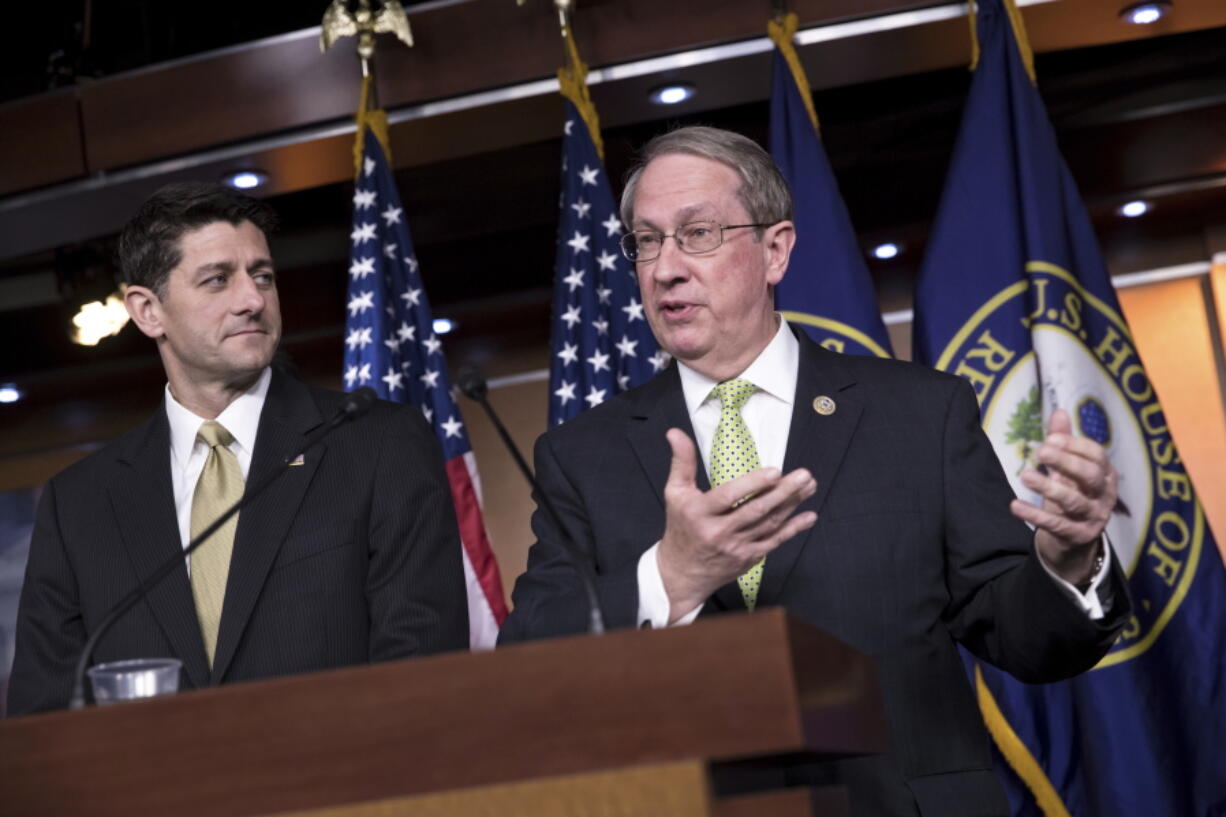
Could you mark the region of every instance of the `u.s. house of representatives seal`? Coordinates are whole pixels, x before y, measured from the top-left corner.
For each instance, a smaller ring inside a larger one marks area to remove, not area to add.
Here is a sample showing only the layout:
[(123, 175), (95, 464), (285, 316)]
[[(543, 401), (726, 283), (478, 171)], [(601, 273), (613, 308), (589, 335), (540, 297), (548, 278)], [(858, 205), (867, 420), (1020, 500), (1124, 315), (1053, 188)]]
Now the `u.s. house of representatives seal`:
[(1152, 646), (1185, 597), (1196, 570), (1206, 532), (1205, 519), (1155, 393), (1120, 313), (1087, 290), (1066, 270), (1044, 262), (1030, 262), (1026, 268), (1027, 277), (1003, 289), (974, 312), (942, 352), (936, 367), (966, 378), (977, 394), (985, 427), (1017, 496), (1036, 503), (1039, 498), (1020, 483), (1021, 471), (1037, 465), (1036, 453), (1052, 410), (1063, 408), (1070, 414), (1075, 432), (1103, 444), (1119, 475), (1119, 499), (1106, 529), (1114, 550), (1128, 576), (1134, 600), (1134, 614), (1099, 668), (1127, 661)]

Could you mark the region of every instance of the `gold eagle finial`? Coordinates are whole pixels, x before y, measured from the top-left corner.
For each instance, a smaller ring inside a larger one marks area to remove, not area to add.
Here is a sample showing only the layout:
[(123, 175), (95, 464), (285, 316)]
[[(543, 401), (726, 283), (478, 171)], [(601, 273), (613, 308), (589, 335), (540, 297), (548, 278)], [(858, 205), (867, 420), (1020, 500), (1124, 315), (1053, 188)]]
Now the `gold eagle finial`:
[(332, 0), (323, 17), (321, 25), (321, 51), (325, 52), (340, 38), (356, 35), (358, 39), (357, 50), (364, 66), (374, 55), (374, 35), (380, 33), (392, 33), (409, 47), (413, 46), (413, 39), (406, 13), (398, 0), (383, 0), (377, 14), (371, 7), (370, 0), (359, 0), (357, 9), (351, 13), (345, 0)]

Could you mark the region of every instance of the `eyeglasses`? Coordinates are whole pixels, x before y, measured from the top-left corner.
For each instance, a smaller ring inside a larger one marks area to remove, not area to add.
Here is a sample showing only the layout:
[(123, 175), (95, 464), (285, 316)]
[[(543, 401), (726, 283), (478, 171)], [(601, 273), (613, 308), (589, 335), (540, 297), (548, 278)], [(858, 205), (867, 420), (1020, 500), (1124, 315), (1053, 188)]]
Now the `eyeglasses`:
[(723, 225), (709, 221), (696, 221), (681, 225), (671, 235), (654, 230), (636, 230), (623, 235), (620, 241), (620, 247), (626, 258), (632, 262), (651, 261), (659, 256), (665, 238), (672, 237), (683, 252), (690, 254), (699, 254), (713, 251), (721, 246), (724, 240), (723, 232), (727, 230), (752, 227), (756, 228), (772, 226), (764, 223), (733, 225)]

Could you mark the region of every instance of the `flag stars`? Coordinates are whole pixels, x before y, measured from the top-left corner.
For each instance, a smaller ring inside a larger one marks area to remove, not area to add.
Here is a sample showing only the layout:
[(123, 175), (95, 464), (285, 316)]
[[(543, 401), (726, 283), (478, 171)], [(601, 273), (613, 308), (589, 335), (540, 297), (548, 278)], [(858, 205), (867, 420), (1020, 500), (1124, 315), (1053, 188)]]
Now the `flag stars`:
[(390, 205), (380, 214), (385, 221), (387, 228), (394, 224), (401, 223), (402, 208), (396, 207)]
[(426, 387), (432, 389), (437, 387), (437, 381), (440, 374), (440, 370), (431, 370), (429, 369), (423, 374), (419, 378)]
[(352, 389), (357, 381), (358, 373), (358, 368), (355, 364), (347, 367), (343, 375), (347, 389)]
[(427, 351), (427, 355), (437, 354), (441, 348), (441, 341), (438, 340), (436, 335), (432, 333), (430, 337), (422, 341)]
[(576, 230), (573, 238), (566, 242), (576, 253), (583, 252), (591, 252), (588, 243), (590, 240), (590, 235), (585, 235)]
[(599, 172), (599, 168), (592, 168), (586, 164), (579, 172), (580, 181), (584, 185), (590, 185), (595, 186), (597, 183), (597, 179)]
[(611, 355), (597, 351), (591, 357), (585, 359), (593, 367), (593, 374), (596, 374), (603, 370), (607, 371), (611, 371), (608, 362)]
[(665, 351), (659, 350), (656, 354), (650, 357), (648, 361), (652, 367), (654, 374), (664, 369), (668, 364), (670, 357)]
[(552, 393), (561, 400), (561, 404), (564, 406), (571, 400), (578, 399), (574, 392), (578, 382), (568, 382), (563, 379), (561, 387)]
[(345, 342), (350, 351), (363, 349), (372, 342), (372, 327), (353, 328), (346, 337)]
[(623, 228), (622, 223), (615, 214), (611, 213), (608, 218), (601, 224), (607, 229), (607, 237), (611, 237), (620, 233)]
[(415, 340), (416, 327), (408, 325), (406, 321), (402, 321), (400, 325), (396, 330), (397, 335), (400, 342), (411, 341)]
[(361, 280), (370, 275), (375, 273), (375, 257), (364, 257), (354, 261), (349, 269), (350, 274), (354, 280)]
[(364, 158), (364, 175), (368, 177), (372, 174), (376, 167), (375, 161), (369, 157)]
[(604, 401), (607, 390), (603, 389), (598, 390), (593, 385), (584, 399), (589, 404), (589, 408), (594, 407)]
[(412, 274), (416, 274), (419, 267), (419, 263), (415, 256), (409, 256), (404, 259), (404, 261), (408, 266), (409, 272)]
[(575, 210), (578, 218), (588, 218), (592, 205), (580, 198), (570, 206)]
[(630, 378), (628, 374), (624, 373), (620, 373), (617, 377), (618, 387), (620, 391), (624, 391), (628, 389), (630, 385)]
[(563, 347), (557, 354), (557, 357), (561, 358), (565, 364), (573, 364), (577, 362), (578, 358), (578, 345), (564, 342)]
[(621, 341), (615, 345), (620, 354), (625, 357), (637, 357), (635, 349), (639, 342), (636, 340), (630, 340), (627, 335), (623, 335)]
[(374, 291), (364, 291), (350, 299), (348, 306), (351, 317), (355, 317), (359, 314), (363, 313), (368, 309), (374, 308), (373, 298), (374, 296)]
[(622, 311), (627, 313), (629, 322), (634, 322), (635, 320), (644, 321), (643, 305), (635, 298), (631, 298), (627, 306), (622, 307)]
[(371, 363), (364, 363), (358, 368), (357, 376), (359, 385), (363, 385), (371, 380), (373, 376), (371, 370)]
[(592, 321), (591, 325), (596, 331), (598, 335), (607, 335), (608, 333), (609, 324), (607, 320), (602, 317)]
[(602, 250), (601, 255), (596, 258), (601, 270), (611, 270), (615, 269), (615, 263), (618, 256), (609, 253), (608, 250)]
[(385, 243), (383, 250), (384, 256), (389, 259), (395, 259), (398, 247), (395, 242)]
[(564, 133), (568, 136), (572, 135), (572, 131), (574, 126), (574, 120), (567, 120), (564, 125)]
[(386, 374), (380, 380), (387, 384), (389, 396), (393, 396), (397, 388), (403, 389), (402, 383), (404, 375), (389, 366)]
[(560, 319), (567, 324), (568, 329), (573, 329), (574, 325), (581, 321), (580, 307), (577, 305), (570, 305)]
[(563, 278), (563, 282), (568, 285), (569, 291), (573, 293), (576, 288), (583, 286), (584, 272), (583, 270), (572, 268), (569, 275)]
[(391, 351), (399, 351), (400, 342), (395, 334), (390, 334), (384, 341), (385, 346)]
[(422, 290), (420, 289), (415, 289), (410, 287), (407, 291), (400, 296), (405, 302), (406, 306), (415, 306), (419, 305), (419, 300)]
[(600, 303), (606, 305), (610, 304), (610, 297), (612, 293), (612, 289), (601, 287), (597, 287), (596, 293)]
[(433, 411), (431, 407), (427, 405), (423, 404), (422, 409), (423, 414), (427, 422), (431, 424), (433, 423)]
[(350, 237), (355, 244), (362, 244), (370, 240), (374, 240), (376, 236), (375, 234), (377, 225), (372, 222), (366, 222), (355, 228)]
[(355, 208), (363, 210), (373, 207), (376, 203), (377, 193), (374, 189), (368, 190), (357, 189), (354, 194), (353, 201)]
[(460, 438), (463, 427), (462, 422), (457, 421), (454, 415), (451, 415), (447, 421), (440, 424), (445, 433), (445, 437), (455, 437)]

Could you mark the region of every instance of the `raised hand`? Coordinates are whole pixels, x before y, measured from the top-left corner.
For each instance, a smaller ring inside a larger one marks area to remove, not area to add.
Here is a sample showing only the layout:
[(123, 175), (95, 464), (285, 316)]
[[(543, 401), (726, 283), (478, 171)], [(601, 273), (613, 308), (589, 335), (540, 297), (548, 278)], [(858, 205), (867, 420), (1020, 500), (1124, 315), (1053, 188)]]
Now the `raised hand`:
[(807, 469), (798, 469), (784, 476), (776, 468), (763, 468), (737, 478), (704, 493), (696, 485), (697, 453), (693, 442), (683, 431), (673, 428), (666, 435), (673, 454), (665, 491), (666, 528), (658, 550), (658, 566), (671, 604), (670, 621), (675, 621), (702, 604), (714, 591), (748, 569), (783, 542), (817, 523), (816, 512), (793, 513), (800, 503), (814, 494), (818, 485)]
[(1036, 527), (1035, 541), (1041, 555), (1057, 574), (1071, 583), (1078, 584), (1091, 578), (1101, 536), (1117, 500), (1118, 476), (1102, 447), (1091, 439), (1073, 436), (1070, 418), (1065, 410), (1055, 410), (1051, 416), (1047, 436), (1037, 452), (1039, 462), (1046, 467), (1046, 474), (1034, 469), (1025, 470), (1021, 476), (1022, 483), (1044, 499), (1039, 507), (1016, 498), (1011, 504), (1011, 513)]

